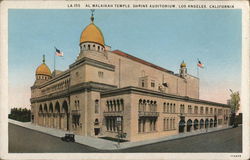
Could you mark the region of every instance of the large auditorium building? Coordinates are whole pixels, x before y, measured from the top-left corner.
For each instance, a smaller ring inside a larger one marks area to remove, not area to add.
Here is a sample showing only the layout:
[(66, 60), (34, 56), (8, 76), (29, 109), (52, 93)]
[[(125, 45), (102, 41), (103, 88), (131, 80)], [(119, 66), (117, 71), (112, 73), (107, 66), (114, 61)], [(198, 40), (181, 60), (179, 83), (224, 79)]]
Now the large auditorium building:
[(31, 96), (32, 124), (73, 132), (78, 135), (100, 137), (111, 137), (115, 138), (118, 134), (122, 134), (125, 140), (132, 141), (137, 141), (179, 134), (185, 132), (195, 132), (203, 129), (217, 127), (224, 127), (228, 126), (230, 109), (228, 105), (199, 99), (199, 79), (189, 74), (185, 62), (181, 62), (178, 74), (166, 69), (123, 52), (119, 50), (112, 51), (110, 47), (105, 45), (104, 37), (101, 31), (94, 23), (94, 18), (92, 14), (91, 22), (82, 32), (80, 38), (80, 52), (75, 62), (69, 65), (69, 69), (62, 72), (51, 72), (44, 59), (42, 64), (36, 70), (36, 79), (31, 89)]

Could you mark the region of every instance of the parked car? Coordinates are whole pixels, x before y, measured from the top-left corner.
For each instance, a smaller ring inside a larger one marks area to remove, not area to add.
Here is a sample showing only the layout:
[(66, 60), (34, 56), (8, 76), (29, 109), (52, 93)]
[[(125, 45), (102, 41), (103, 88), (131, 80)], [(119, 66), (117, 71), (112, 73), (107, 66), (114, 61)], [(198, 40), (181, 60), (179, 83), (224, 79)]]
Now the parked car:
[(238, 123), (236, 122), (233, 123), (233, 128), (234, 128), (238, 127)]
[(60, 138), (62, 139), (61, 140), (68, 142), (75, 142), (75, 135), (73, 134), (65, 134), (65, 136)]

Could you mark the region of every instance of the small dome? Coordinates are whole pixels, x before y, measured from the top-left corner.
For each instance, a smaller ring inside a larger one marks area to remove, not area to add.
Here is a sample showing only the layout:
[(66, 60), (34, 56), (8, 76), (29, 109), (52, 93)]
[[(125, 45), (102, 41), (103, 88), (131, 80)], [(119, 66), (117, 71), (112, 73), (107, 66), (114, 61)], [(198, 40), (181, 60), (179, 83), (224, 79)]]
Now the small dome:
[(44, 63), (42, 63), (36, 70), (36, 75), (44, 75), (51, 76), (51, 72), (48, 66)]
[(83, 30), (80, 38), (80, 44), (86, 42), (92, 42), (97, 43), (103, 46), (104, 48), (104, 39), (103, 35), (101, 31), (94, 23), (94, 18), (92, 15), (91, 20), (92, 22)]
[(181, 68), (186, 67), (186, 63), (183, 61), (180, 66)]

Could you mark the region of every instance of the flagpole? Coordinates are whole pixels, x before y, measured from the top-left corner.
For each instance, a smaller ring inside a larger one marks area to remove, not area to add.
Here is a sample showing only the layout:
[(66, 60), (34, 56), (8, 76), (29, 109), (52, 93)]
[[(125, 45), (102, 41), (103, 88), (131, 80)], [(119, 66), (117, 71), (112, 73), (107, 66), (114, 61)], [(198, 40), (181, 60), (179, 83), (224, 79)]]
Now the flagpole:
[(55, 54), (54, 52), (54, 73), (55, 75), (55, 68), (56, 64), (55, 63), (56, 63)]
[(200, 83), (199, 72), (199, 68), (197, 64), (197, 71), (198, 83), (198, 100), (200, 97), (199, 98), (200, 93), (199, 92), (200, 92), (199, 87), (200, 89)]

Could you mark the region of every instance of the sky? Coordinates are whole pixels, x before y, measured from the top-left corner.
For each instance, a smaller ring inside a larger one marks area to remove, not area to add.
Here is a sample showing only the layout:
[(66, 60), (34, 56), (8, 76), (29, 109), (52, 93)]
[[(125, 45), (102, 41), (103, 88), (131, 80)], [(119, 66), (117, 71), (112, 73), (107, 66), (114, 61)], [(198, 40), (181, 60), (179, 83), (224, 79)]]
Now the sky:
[[(177, 73), (179, 72), (180, 63), (184, 60), (187, 65), (188, 73), (197, 77), (197, 58), (205, 65), (205, 69), (199, 69), (200, 87), (200, 99), (224, 103), (230, 98), (230, 88), (234, 91), (240, 91), (241, 71), (241, 10), (234, 9), (230, 10), (179, 10), (120, 10), (95, 10), (94, 16), (96, 25), (100, 28), (104, 36), (105, 44), (111, 46), (112, 51), (118, 49), (132, 55), (150, 62)], [(25, 107), (30, 108), (30, 88), (33, 84), (35, 80), (35, 70), (42, 62), (42, 55), (46, 54), (46, 63), (53, 71), (53, 67), (55, 47), (64, 52), (64, 58), (56, 57), (56, 69), (61, 70), (66, 70), (75, 61), (79, 51), (79, 43), (81, 32), (90, 22), (91, 10), (81, 9), (76, 10), (64, 9), (51, 10), (45, 9), (10, 9), (8, 15), (8, 42), (9, 99), (9, 107)]]

